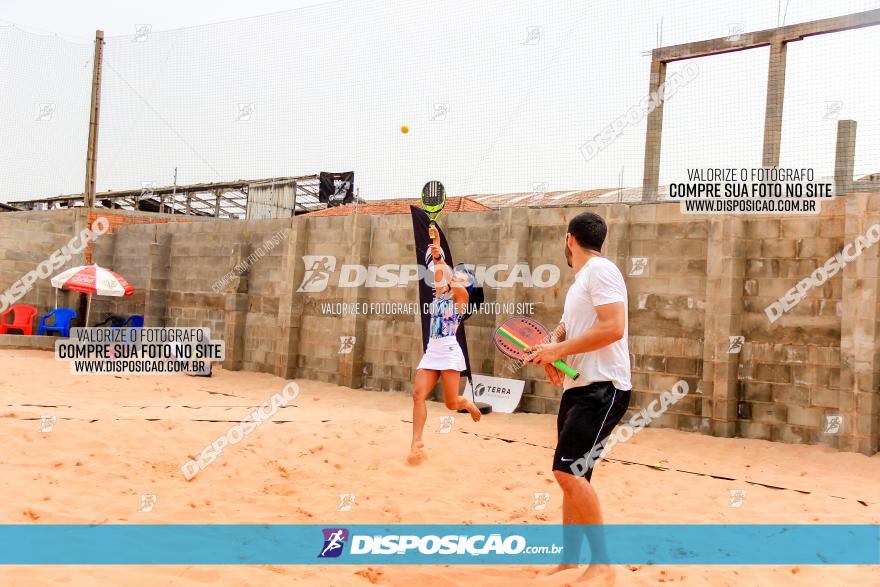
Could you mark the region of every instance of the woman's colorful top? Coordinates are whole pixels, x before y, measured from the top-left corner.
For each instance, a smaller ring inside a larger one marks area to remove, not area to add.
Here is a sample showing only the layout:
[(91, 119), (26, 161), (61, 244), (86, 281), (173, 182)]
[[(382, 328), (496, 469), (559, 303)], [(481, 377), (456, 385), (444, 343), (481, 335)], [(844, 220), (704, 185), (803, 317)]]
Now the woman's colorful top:
[(430, 338), (440, 338), (455, 335), (462, 318), (461, 314), (458, 310), (450, 293), (437, 295), (432, 302), (430, 308), (431, 321), (430, 324)]

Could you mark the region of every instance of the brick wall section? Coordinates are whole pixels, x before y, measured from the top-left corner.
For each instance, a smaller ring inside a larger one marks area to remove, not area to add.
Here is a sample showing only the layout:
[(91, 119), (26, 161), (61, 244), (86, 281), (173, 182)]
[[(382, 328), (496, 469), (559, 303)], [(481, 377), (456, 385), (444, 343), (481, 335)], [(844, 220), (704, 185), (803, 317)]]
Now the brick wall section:
[[(561, 317), (564, 295), (574, 276), (562, 261), (563, 236), (568, 219), (584, 210), (596, 210), (610, 225), (604, 253), (623, 271), (629, 292), (630, 346), (636, 411), (683, 379), (691, 392), (653, 424), (722, 436), (741, 436), (796, 443), (818, 443), (873, 455), (880, 439), (877, 390), (880, 383), (880, 258), (874, 246), (777, 321), (771, 324), (763, 309), (880, 218), (877, 194), (855, 194), (824, 204), (821, 217), (682, 216), (674, 203), (447, 213), (442, 221), (456, 261), (559, 266), (560, 282), (552, 287), (487, 289), (487, 302), (534, 303), (535, 317), (551, 326)], [(344, 264), (412, 263), (415, 258), (408, 215), (358, 215), (267, 220), (120, 226), (96, 244), (95, 255), (123, 272), (144, 295), (114, 302), (147, 312), (149, 325), (208, 326), (227, 342), (227, 368), (256, 370), (374, 389), (410, 391), (422, 347), (418, 320), (415, 316), (341, 316), (326, 312), (321, 304), (417, 301), (417, 284), (399, 288), (339, 288), (339, 268)], [(522, 410), (555, 413), (561, 394), (545, 382), (542, 371), (530, 366), (515, 374), (491, 342), (491, 333), (504, 316), (479, 315), (467, 322), (473, 370), (526, 379)], [(325, 289), (312, 293), (297, 292), (308, 268), (303, 256), (335, 258), (336, 266)], [(288, 237), (215, 293), (213, 285), (279, 230)], [(351, 354), (339, 354), (339, 336), (356, 335), (357, 343)], [(825, 426), (828, 416), (842, 416), (842, 430), (830, 434)], [(730, 336), (743, 336), (742, 352), (728, 353)], [(635, 258), (647, 259), (643, 273), (631, 272)], [(26, 239), (27, 247), (50, 247), (50, 242)], [(1, 272), (17, 260), (0, 259)], [(18, 227), (28, 226), (34, 216), (23, 216)], [(58, 225), (56, 241), (68, 229)], [(51, 214), (42, 223), (59, 224)]]
[[(189, 222), (198, 221), (191, 217), (175, 216), (164, 214), (134, 211), (130, 211), (90, 210), (86, 216), (89, 227), (99, 216), (107, 219), (109, 225), (108, 234), (113, 234), (118, 227), (124, 226), (144, 224), (165, 224), (169, 222)], [(90, 243), (85, 252), (85, 264), (93, 263), (93, 245)]]

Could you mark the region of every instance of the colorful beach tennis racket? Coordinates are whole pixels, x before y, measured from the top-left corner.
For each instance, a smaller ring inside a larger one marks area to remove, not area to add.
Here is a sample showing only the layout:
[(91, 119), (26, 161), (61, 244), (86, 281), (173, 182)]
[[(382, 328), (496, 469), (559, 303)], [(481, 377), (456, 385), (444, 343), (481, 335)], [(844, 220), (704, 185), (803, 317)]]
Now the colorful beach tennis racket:
[(431, 222), (429, 229), (429, 238), (435, 239), (437, 235), (435, 227), (435, 220), (443, 210), (447, 199), (445, 188), (441, 182), (436, 180), (432, 180), (425, 184), (422, 190), (421, 197), (421, 203)]
[[(534, 319), (522, 316), (515, 316), (505, 321), (496, 331), (494, 335), (494, 341), (497, 348), (505, 355), (516, 360), (523, 361), (527, 360), (529, 355), (524, 350), (535, 345), (548, 343), (550, 339), (550, 333), (548, 329)], [(553, 364), (556, 368), (570, 377), (575, 381), (580, 374), (561, 360), (557, 360)]]

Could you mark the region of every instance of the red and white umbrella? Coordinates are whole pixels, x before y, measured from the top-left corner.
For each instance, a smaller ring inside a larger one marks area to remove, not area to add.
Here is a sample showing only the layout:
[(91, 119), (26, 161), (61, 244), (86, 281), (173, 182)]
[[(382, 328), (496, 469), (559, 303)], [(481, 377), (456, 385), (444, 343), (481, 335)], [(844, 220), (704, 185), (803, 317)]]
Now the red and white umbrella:
[(106, 268), (94, 264), (85, 266), (75, 267), (64, 271), (51, 279), (52, 287), (63, 288), (81, 293), (121, 297), (130, 295), (134, 293), (134, 288), (123, 278), (116, 273)]
[(91, 295), (102, 295), (118, 297), (127, 296), (134, 294), (134, 289), (126, 280), (116, 273), (106, 268), (95, 265), (91, 265), (75, 267), (64, 271), (49, 280), (54, 288), (64, 288), (89, 295), (85, 325), (88, 325), (91, 301)]

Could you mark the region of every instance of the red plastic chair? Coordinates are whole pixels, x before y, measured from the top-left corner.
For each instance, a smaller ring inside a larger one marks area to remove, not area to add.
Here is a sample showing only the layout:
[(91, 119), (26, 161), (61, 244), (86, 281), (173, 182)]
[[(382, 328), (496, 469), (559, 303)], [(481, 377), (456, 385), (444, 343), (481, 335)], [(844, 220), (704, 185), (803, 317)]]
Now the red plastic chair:
[[(37, 309), (32, 306), (18, 304), (12, 306), (0, 316), (0, 334), (7, 334), (9, 330), (21, 330), (23, 335), (33, 335), (33, 321), (37, 314)], [(7, 316), (11, 313), (13, 318), (11, 323), (7, 323)]]

